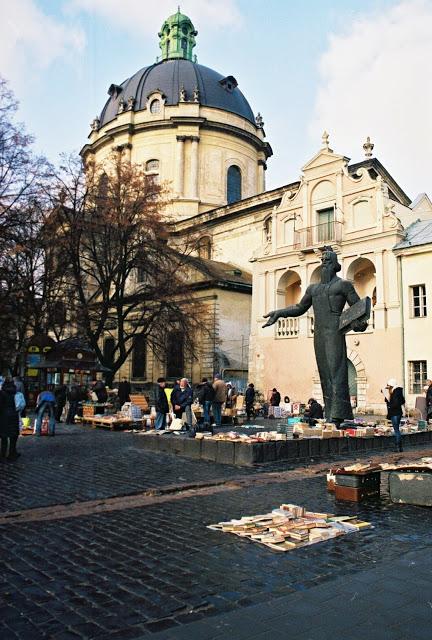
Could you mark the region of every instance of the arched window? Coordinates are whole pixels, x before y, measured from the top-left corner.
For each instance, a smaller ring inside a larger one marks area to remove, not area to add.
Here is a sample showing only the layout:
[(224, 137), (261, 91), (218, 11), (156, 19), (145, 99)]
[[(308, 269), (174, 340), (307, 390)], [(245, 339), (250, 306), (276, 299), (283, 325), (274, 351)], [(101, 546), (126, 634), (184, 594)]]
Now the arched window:
[(158, 172), (159, 170), (159, 160), (155, 159), (152, 159), (146, 162), (146, 172)]
[(102, 199), (106, 198), (108, 194), (109, 180), (108, 175), (104, 172), (100, 175), (98, 183), (98, 197)]
[(197, 248), (198, 256), (201, 258), (207, 259), (211, 259), (211, 238), (208, 236), (204, 236), (199, 239), (197, 244)]
[(230, 204), (242, 199), (241, 198), (242, 196), (241, 181), (241, 171), (239, 167), (235, 165), (231, 165), (228, 169), (227, 176), (227, 203)]
[(160, 112), (161, 108), (161, 104), (159, 99), (154, 99), (150, 104), (150, 111), (152, 114), (156, 114)]
[(146, 162), (145, 167), (145, 172), (147, 180), (147, 184), (150, 191), (154, 186), (159, 185), (159, 160), (155, 159), (151, 159)]

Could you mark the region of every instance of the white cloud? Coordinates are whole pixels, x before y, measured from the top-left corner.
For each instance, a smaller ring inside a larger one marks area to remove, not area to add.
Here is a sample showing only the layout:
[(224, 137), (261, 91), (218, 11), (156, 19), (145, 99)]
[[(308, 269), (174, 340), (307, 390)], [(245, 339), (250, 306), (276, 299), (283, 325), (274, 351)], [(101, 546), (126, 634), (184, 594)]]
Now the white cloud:
[[(69, 0), (69, 9), (82, 10), (104, 18), (114, 24), (134, 33), (144, 35), (154, 35), (168, 16), (173, 14), (177, 9), (177, 3), (172, 0), (133, 0)], [(241, 23), (242, 18), (235, 0), (183, 0), (180, 4), (181, 12), (189, 16), (198, 30), (208, 24), (217, 27), (235, 26)]]
[(430, 63), (432, 59), (432, 2), (425, 0), (406, 0), (384, 10), (357, 16), (345, 31), (330, 36), (328, 49), (322, 56), (319, 63), (320, 81), (316, 99), (314, 118), (309, 127), (309, 132), (319, 145), (321, 133), (325, 129), (331, 132), (331, 146), (336, 151), (350, 156), (356, 161), (361, 159), (363, 142), (368, 134), (375, 144), (376, 155), (411, 197), (424, 190), (432, 192), (432, 182), (430, 168), (430, 154), (432, 147), (432, 85), (430, 81)]
[(84, 46), (84, 35), (80, 29), (60, 22), (52, 17), (45, 14), (40, 10), (34, 0), (13, 0), (13, 2), (3, 2), (0, 11), (0, 57), (2, 66), (0, 72), (7, 79), (11, 81), (14, 89), (18, 87), (23, 88), (29, 83), (36, 81), (38, 73), (48, 67), (57, 59), (82, 50)]

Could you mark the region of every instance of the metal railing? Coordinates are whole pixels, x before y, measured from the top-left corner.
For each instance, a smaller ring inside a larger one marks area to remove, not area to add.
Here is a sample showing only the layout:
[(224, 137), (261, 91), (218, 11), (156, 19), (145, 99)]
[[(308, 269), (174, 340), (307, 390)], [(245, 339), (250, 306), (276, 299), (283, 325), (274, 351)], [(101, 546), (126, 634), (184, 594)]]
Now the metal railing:
[(294, 231), (293, 247), (297, 249), (304, 249), (309, 247), (320, 246), (330, 242), (340, 242), (342, 239), (342, 230), (343, 226), (341, 222), (335, 221), (327, 221), (327, 222), (317, 225)]

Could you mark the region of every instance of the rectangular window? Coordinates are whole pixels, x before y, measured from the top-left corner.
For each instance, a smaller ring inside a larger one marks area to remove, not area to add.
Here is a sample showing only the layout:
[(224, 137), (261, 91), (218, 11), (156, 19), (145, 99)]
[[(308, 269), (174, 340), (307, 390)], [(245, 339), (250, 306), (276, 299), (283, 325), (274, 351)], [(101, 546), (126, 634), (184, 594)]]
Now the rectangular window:
[(111, 364), (112, 364), (114, 360), (115, 346), (115, 339), (111, 337), (107, 337), (109, 338), (105, 338), (104, 342), (103, 351), (105, 361)]
[(428, 377), (427, 374), (427, 361), (409, 361), (409, 393), (419, 395), (423, 394), (423, 388)]
[(317, 221), (318, 229), (317, 238), (318, 242), (323, 242), (327, 241), (334, 240), (334, 207), (317, 211)]
[(132, 379), (144, 379), (146, 376), (146, 341), (145, 336), (140, 335), (133, 337), (132, 362)]
[(420, 285), (410, 286), (410, 293), (411, 315), (412, 318), (423, 317), (427, 317), (426, 285), (422, 284)]

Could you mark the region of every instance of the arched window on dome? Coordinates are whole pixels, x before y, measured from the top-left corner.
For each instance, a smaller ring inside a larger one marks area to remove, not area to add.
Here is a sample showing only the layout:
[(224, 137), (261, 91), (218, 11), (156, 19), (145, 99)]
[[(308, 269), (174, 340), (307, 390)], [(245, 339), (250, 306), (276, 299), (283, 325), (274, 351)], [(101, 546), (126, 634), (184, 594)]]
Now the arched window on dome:
[(212, 247), (211, 238), (208, 236), (203, 236), (198, 240), (197, 247), (198, 257), (206, 259), (211, 259), (211, 251)]
[(146, 162), (145, 167), (145, 171), (147, 186), (150, 192), (154, 188), (158, 187), (159, 183), (159, 171), (160, 165), (159, 160), (155, 159), (151, 159)]
[(98, 179), (96, 192), (95, 203), (99, 209), (103, 208), (107, 205), (107, 201), (109, 188), (109, 179), (107, 173), (103, 172)]
[(232, 165), (228, 168), (227, 175), (227, 203), (230, 204), (235, 202), (241, 200), (242, 194), (241, 176), (241, 172), (240, 168), (236, 165)]
[(98, 194), (99, 198), (106, 198), (108, 194), (109, 179), (107, 174), (104, 171), (99, 178), (98, 183)]

